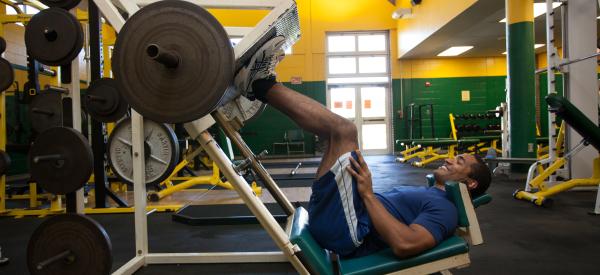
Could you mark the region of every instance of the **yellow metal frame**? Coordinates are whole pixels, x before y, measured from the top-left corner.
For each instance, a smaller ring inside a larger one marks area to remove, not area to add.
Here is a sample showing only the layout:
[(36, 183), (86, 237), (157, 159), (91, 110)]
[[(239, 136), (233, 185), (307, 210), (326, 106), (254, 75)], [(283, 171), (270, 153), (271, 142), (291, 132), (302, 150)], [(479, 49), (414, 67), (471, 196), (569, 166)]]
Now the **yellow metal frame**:
[[(187, 159), (185, 159), (178, 164), (167, 180), (164, 181), (160, 184), (166, 186), (166, 188), (158, 192), (148, 192), (148, 198), (154, 200), (159, 200), (176, 192), (184, 190), (192, 187), (198, 185), (206, 184), (207, 185), (219, 186), (229, 190), (234, 190), (233, 186), (228, 182), (221, 181), (219, 167), (213, 163), (212, 168), (212, 175), (208, 176), (189, 177), (175, 177), (175, 175), (189, 163)], [(251, 185), (253, 192), (259, 197), (262, 193), (262, 188), (257, 185), (255, 181)], [(177, 184), (173, 184), (172, 180), (185, 179), (185, 181)]]
[[(22, 218), (26, 216), (36, 216), (41, 218), (50, 215), (62, 214), (65, 213), (65, 209), (61, 207), (58, 208), (52, 207), (47, 209), (15, 209), (11, 210), (4, 214), (4, 216), (12, 216), (15, 218)], [(133, 213), (135, 208), (131, 207), (119, 208), (114, 207), (112, 208), (85, 208), (84, 211), (85, 214), (105, 214), (128, 213)], [(154, 212), (174, 212), (179, 210), (184, 205), (155, 205), (151, 206), (147, 206), (145, 210), (149, 213)]]
[(405, 157), (411, 154), (417, 150), (418, 150), (422, 147), (416, 146), (412, 146), (406, 145), (406, 149), (400, 152), (400, 156), (401, 154), (404, 158)]
[(432, 146), (428, 146), (424, 148), (423, 148), (419, 146), (414, 146), (417, 147), (422, 148), (423, 150), (415, 152), (404, 157), (399, 158), (395, 159), (399, 162), (403, 163), (407, 162), (411, 159), (416, 158), (423, 159), (430, 155), (436, 154), (440, 149), (439, 148), (435, 148)]
[[(423, 167), (428, 164), (432, 162), (440, 159), (453, 158), (456, 156), (456, 149), (457, 145), (453, 144), (448, 147), (448, 151), (444, 154), (439, 154), (435, 152), (432, 152), (428, 155), (421, 158), (421, 161), (413, 162), (412, 165), (416, 167)], [(428, 158), (427, 157), (427, 156), (432, 156)]]
[(537, 190), (535, 193), (523, 191), (516, 192), (514, 196), (515, 198), (532, 202), (536, 205), (541, 206), (543, 205), (547, 198), (556, 194), (566, 191), (575, 187), (590, 186), (597, 187), (600, 183), (600, 157), (595, 158), (593, 164), (593, 174), (591, 178), (585, 178), (573, 179), (560, 183), (548, 188), (545, 181), (551, 175), (557, 170), (561, 168), (566, 163), (566, 159), (561, 157), (554, 162), (546, 169), (530, 182), (531, 188)]
[(451, 134), (453, 139), (456, 140), (457, 140), (457, 131), (455, 125), (455, 118), (452, 113), (449, 113), (449, 117), (451, 128)]

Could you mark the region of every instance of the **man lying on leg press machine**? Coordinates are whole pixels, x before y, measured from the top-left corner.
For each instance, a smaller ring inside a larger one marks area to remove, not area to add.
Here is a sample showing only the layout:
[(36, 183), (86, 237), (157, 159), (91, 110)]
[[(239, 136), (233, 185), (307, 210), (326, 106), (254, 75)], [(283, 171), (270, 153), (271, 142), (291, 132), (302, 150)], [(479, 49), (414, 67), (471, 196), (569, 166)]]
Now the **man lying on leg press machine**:
[(371, 173), (358, 148), (357, 129), (352, 122), (333, 113), (317, 102), (276, 82), (274, 67), (284, 56), (282, 48), (285, 39), (276, 36), (262, 46), (235, 78), (235, 83), (241, 93), (252, 100), (257, 99), (269, 104), (291, 118), (302, 128), (317, 135), (328, 144), (317, 172), (317, 180), (313, 183), (309, 206), (309, 228), (312, 235), (322, 247), (335, 252), (345, 258), (364, 256), (390, 246), (397, 257), (406, 257), (418, 254), (437, 245), (445, 239), (453, 235), (457, 224), (457, 215), (455, 206), (446, 197), (444, 187), (445, 181), (459, 181), (465, 183), (473, 198), (484, 193), (491, 183), (491, 172), (480, 157), (467, 154), (461, 155), (454, 159), (446, 159), (444, 165), (434, 170), (436, 184), (431, 188), (402, 186), (381, 194), (374, 193), (372, 188)]

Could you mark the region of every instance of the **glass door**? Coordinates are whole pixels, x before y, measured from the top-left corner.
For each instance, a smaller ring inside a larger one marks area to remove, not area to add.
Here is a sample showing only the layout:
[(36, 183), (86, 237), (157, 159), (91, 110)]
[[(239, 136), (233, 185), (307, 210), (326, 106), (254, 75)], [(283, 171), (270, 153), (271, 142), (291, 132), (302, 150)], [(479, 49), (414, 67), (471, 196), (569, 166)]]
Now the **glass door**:
[(341, 33), (330, 33), (327, 37), (327, 106), (333, 112), (354, 122), (358, 130), (359, 136), (360, 149), (367, 154), (385, 154), (391, 152), (390, 96), (390, 80), (388, 36), (387, 32), (345, 32)]

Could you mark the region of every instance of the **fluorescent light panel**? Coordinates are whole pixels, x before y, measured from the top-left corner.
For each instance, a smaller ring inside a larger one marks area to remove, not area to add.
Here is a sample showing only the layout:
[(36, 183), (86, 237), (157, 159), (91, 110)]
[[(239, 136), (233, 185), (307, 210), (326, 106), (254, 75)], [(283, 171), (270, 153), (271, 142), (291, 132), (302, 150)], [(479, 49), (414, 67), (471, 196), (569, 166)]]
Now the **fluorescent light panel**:
[[(546, 3), (534, 3), (534, 18), (538, 18), (537, 17), (546, 13)], [(553, 9), (554, 9), (560, 6), (563, 3), (557, 2), (553, 2)], [(506, 23), (507, 22), (506, 18), (503, 19), (498, 22), (502, 23)]]
[(457, 56), (473, 48), (473, 46), (454, 46), (456, 47), (451, 47), (444, 51), (438, 54), (437, 56)]

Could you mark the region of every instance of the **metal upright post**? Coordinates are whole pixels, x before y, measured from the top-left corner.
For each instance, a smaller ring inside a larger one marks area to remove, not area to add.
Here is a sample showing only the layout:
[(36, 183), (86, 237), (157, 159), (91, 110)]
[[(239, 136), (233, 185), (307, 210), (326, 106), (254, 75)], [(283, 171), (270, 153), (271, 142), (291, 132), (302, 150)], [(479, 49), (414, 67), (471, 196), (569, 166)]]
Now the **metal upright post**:
[(147, 200), (146, 196), (145, 173), (144, 144), (144, 138), (143, 117), (135, 111), (132, 111), (131, 121), (132, 137), (133, 171), (134, 192), (135, 222), (136, 256), (146, 256), (148, 253), (148, 240), (147, 221), (146, 210)]
[[(546, 0), (546, 29), (547, 69), (547, 91), (548, 95), (555, 94), (556, 92), (556, 86), (555, 72), (559, 70), (557, 63), (558, 56), (557, 55), (557, 50), (554, 44), (555, 40), (554, 35), (554, 21), (553, 0)], [(548, 110), (548, 135), (549, 139), (548, 150), (548, 160), (551, 162), (556, 159), (556, 149), (557, 129), (556, 115)], [(549, 182), (556, 182), (556, 175), (551, 175), (549, 178)]]
[[(6, 96), (4, 91), (0, 91), (0, 149), (6, 151), (6, 137), (7, 139), (6, 132), (6, 108), (5, 103)], [(6, 208), (6, 175), (0, 175), (0, 213), (5, 212)]]
[[(563, 32), (566, 39), (562, 40), (568, 44), (563, 46), (564, 62), (561, 64), (569, 64), (562, 67), (563, 71), (565, 87), (565, 97), (593, 122), (597, 125), (598, 119), (598, 85), (597, 58), (586, 58), (595, 55), (597, 48), (597, 2), (590, 0), (573, 0), (563, 4), (563, 12), (565, 16)], [(593, 171), (593, 159), (598, 156), (598, 152), (592, 146), (588, 146), (570, 159), (568, 166), (571, 178), (585, 178), (591, 176)], [(567, 147), (571, 151), (584, 138), (569, 126), (565, 134)]]
[[(94, 161), (94, 177), (95, 199), (95, 208), (105, 208), (107, 195), (105, 168), (105, 160), (104, 156), (106, 151), (103, 130), (103, 123), (91, 118), (91, 138)], [(90, 82), (100, 79), (102, 76), (102, 38), (100, 16), (98, 8), (94, 2), (90, 2), (88, 8), (89, 41), (90, 53)]]

